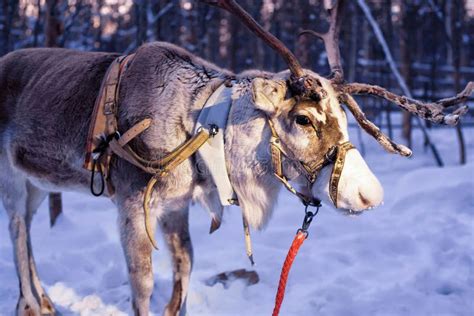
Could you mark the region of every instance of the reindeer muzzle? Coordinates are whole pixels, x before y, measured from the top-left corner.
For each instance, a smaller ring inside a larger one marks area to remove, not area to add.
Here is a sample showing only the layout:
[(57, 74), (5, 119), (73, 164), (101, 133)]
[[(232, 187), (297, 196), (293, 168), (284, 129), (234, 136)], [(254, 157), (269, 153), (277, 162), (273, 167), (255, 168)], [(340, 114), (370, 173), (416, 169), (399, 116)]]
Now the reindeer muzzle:
[(329, 186), (329, 194), (332, 201), (335, 207), (337, 207), (339, 181), (341, 177), (343, 170), (345, 162), (345, 158), (348, 150), (355, 149), (355, 147), (353, 144), (348, 141), (331, 147), (328, 151), (324, 156), (321, 161), (317, 163), (310, 166), (304, 163), (300, 162), (300, 163), (303, 168), (303, 172), (310, 183), (313, 184), (316, 180), (318, 175), (323, 168), (331, 164), (334, 164), (330, 179)]

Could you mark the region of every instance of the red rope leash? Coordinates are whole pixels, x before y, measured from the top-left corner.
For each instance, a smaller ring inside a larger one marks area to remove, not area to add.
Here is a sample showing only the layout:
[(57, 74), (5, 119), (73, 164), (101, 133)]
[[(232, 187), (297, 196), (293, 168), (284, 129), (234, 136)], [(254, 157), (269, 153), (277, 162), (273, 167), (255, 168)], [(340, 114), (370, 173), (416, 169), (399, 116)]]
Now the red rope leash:
[[(288, 277), (291, 267), (300, 248), (304, 241), (308, 236), (308, 229), (313, 219), (317, 214), (321, 205), (319, 199), (309, 203), (303, 202), (305, 206), (305, 214), (302, 226), (298, 231), (291, 245), (283, 265), (280, 276), (279, 284), (277, 292), (275, 299), (275, 304), (272, 316), (278, 316), (279, 314), (280, 308), (283, 301)], [(311, 206), (316, 207), (316, 211), (312, 212), (307, 209)]]
[(275, 300), (275, 304), (272, 316), (278, 316), (282, 302), (283, 301), (288, 277), (290, 269), (297, 254), (299, 249), (303, 243), (307, 236), (307, 233), (301, 230), (299, 230), (295, 237), (289, 250), (283, 265), (281, 272), (278, 289)]

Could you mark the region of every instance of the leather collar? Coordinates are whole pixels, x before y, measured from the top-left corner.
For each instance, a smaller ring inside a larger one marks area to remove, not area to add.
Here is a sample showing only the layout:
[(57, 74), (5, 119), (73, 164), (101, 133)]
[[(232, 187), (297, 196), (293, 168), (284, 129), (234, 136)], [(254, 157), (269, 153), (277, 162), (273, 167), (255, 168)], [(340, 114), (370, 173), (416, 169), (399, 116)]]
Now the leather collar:
[(214, 128), (217, 133), (198, 149), (199, 159), (203, 161), (207, 168), (217, 188), (220, 201), (223, 206), (238, 204), (237, 197), (231, 183), (226, 165), (225, 150), (224, 144), (225, 142), (225, 132), (232, 102), (231, 96), (232, 94), (232, 88), (227, 86), (227, 84), (221, 84), (215, 92), (209, 97), (199, 115), (195, 130), (196, 132), (203, 128)]

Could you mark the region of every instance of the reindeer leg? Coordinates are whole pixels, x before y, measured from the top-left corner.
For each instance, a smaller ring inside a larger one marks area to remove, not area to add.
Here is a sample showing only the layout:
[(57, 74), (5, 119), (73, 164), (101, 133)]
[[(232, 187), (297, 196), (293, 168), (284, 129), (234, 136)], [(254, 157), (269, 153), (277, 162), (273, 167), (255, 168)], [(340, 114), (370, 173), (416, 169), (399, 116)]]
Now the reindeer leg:
[(165, 211), (160, 221), (161, 226), (168, 246), (172, 255), (174, 276), (173, 279), (173, 291), (171, 299), (166, 307), (164, 315), (169, 316), (186, 315), (186, 300), (189, 283), (190, 275), (192, 267), (193, 253), (192, 245), (189, 232), (188, 219), (189, 208), (187, 208), (178, 211), (174, 210), (170, 211)]
[(40, 306), (33, 290), (29, 265), (30, 259), (28, 248), (29, 231), (27, 223), (27, 189), (26, 184), (27, 180), (19, 173), (14, 170), (10, 165), (6, 157), (0, 157), (0, 170), (2, 171), (0, 185), (0, 196), (10, 219), (9, 226), (10, 235), (13, 245), (14, 257), (20, 288), (20, 295), (15, 314), (23, 316), (40, 316)]
[[(132, 307), (135, 315), (148, 316), (149, 312), (150, 299), (153, 289), (154, 283), (152, 269), (152, 245), (145, 231), (145, 222), (142, 204), (143, 194), (136, 194), (136, 196), (125, 200), (119, 203), (119, 228), (121, 237), (121, 241), (128, 267), (129, 279), (132, 292)], [(156, 220), (150, 220), (151, 229), (154, 233), (156, 225)]]
[(24, 217), (14, 213), (10, 218), (10, 223), (9, 228), (14, 250), (15, 263), (20, 285), (20, 297), (17, 306), (17, 315), (34, 316), (41, 315), (40, 307), (36, 298), (32, 290), (29, 266), (29, 259), (27, 242), (28, 236), (28, 232)]
[(36, 266), (32, 252), (30, 239), (28, 239), (28, 248), (30, 260), (29, 261), (30, 271), (34, 289), (39, 300), (40, 304), (41, 315), (55, 315), (56, 313), (54, 305), (49, 297), (41, 285), (37, 270), (36, 271)]
[[(28, 244), (29, 266), (34, 290), (37, 297), (40, 303), (41, 315), (55, 315), (55, 309), (53, 304), (51, 300), (41, 285), (41, 284), (36, 267), (32, 249), (30, 234), (28, 234)], [(26, 223), (28, 231), (30, 230), (32, 219), (36, 211), (45, 198), (47, 193), (33, 186), (31, 183), (27, 182), (27, 190), (28, 194), (27, 205), (27, 210)]]

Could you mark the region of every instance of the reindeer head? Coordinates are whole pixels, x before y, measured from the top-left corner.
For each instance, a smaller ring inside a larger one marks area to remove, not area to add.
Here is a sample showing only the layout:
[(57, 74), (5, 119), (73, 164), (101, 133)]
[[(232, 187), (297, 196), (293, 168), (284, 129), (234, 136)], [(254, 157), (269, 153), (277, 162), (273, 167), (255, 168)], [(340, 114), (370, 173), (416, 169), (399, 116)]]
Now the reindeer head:
[[(371, 135), (389, 152), (407, 156), (411, 155), (410, 149), (394, 142), (381, 132), (379, 128), (367, 119), (352, 95), (357, 94), (368, 94), (387, 99), (421, 118), (437, 123), (454, 125), (467, 110), (466, 106), (460, 107), (451, 113), (442, 113), (445, 108), (462, 103), (472, 92), (474, 85), (471, 81), (464, 91), (452, 98), (444, 99), (434, 103), (424, 103), (394, 94), (381, 87), (358, 83), (345, 83), (338, 44), (338, 37), (340, 25), (338, 17), (341, 10), (341, 1), (324, 1), (330, 19), (329, 28), (326, 33), (318, 33), (304, 30), (303, 34), (310, 33), (323, 40), (328, 56), (331, 73), (330, 78), (324, 78), (313, 72), (302, 68), (296, 58), (282, 42), (260, 27), (257, 22), (233, 0), (204, 0), (204, 2), (220, 7), (235, 15), (252, 31), (280, 54), (288, 64), (289, 71), (277, 74), (271, 78), (255, 78), (252, 83), (253, 100), (256, 107), (265, 113), (272, 132), (273, 146), (276, 150), (271, 156), (278, 156), (278, 151), (295, 164), (296, 175), (287, 175), (299, 182), (305, 182), (303, 175), (310, 184), (311, 197), (332, 201), (338, 209), (361, 210), (376, 206), (382, 202), (383, 192), (380, 184), (368, 167), (357, 150), (348, 144), (347, 118), (342, 106), (346, 106), (363, 129)], [(276, 175), (286, 182), (285, 172), (291, 173), (291, 167), (286, 170), (275, 170)]]
[(286, 157), (286, 162), (290, 162), (290, 166), (284, 167), (281, 174), (298, 181), (304, 189), (311, 183), (310, 190), (306, 194), (334, 205), (340, 209), (359, 211), (377, 206), (383, 201), (383, 190), (379, 182), (367, 166), (357, 149), (353, 148), (348, 149), (343, 158), (344, 165), (340, 172), (338, 182), (335, 186), (335, 191), (331, 193), (331, 179), (333, 172), (334, 164), (332, 160), (336, 159), (338, 150), (342, 151), (341, 145), (349, 142), (346, 114), (330, 81), (306, 69), (307, 74), (318, 81), (318, 94), (305, 98), (294, 94), (289, 83), (290, 75), (288, 71), (277, 74), (271, 79), (255, 78), (252, 83), (252, 94), (255, 107), (265, 113), (272, 128), (279, 141), (279, 147)]

